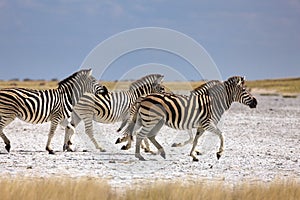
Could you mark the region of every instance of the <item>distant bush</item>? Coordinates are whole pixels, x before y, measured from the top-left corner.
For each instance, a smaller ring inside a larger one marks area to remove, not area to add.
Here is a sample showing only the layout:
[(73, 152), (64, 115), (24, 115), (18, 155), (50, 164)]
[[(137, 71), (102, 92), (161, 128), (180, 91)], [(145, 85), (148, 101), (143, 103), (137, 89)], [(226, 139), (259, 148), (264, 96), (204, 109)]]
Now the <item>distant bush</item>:
[(13, 78), (13, 79), (8, 80), (10, 81), (19, 81), (19, 79), (17, 78)]
[(13, 82), (9, 84), (11, 85), (9, 86), (17, 86), (17, 83)]

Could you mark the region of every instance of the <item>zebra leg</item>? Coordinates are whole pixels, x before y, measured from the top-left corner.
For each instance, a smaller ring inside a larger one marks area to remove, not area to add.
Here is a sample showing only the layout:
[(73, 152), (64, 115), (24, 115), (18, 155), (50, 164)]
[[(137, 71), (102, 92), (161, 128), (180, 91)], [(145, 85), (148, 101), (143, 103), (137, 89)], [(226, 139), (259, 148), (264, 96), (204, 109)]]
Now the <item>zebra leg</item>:
[(68, 125), (65, 129), (65, 136), (63, 148), (63, 151), (66, 151), (73, 152), (73, 150), (70, 146), (72, 145), (71, 138), (72, 136), (75, 132), (75, 128), (74, 126), (70, 124), (71, 125)]
[[(133, 140), (132, 136), (131, 136), (128, 134), (124, 135), (121, 139), (120, 137), (118, 141), (119, 143), (127, 141), (127, 144), (122, 146), (121, 149), (122, 150), (127, 150), (131, 148), (131, 144)], [(116, 143), (117, 145), (117, 142)]]
[(188, 130), (189, 137), (190, 138), (182, 143), (174, 143), (173, 142), (172, 147), (181, 147), (186, 145), (187, 144), (192, 143), (193, 139), (193, 135), (192, 130)]
[[(149, 135), (148, 137), (149, 139), (154, 145), (158, 150), (158, 154), (160, 154), (165, 160), (166, 156), (165, 152), (163, 148), (160, 144), (159, 144), (155, 138), (157, 134), (157, 133), (161, 128), (164, 124), (166, 122), (162, 119), (160, 119), (156, 125), (152, 128), (148, 134)], [(141, 133), (143, 131), (142, 129)]]
[(124, 128), (127, 123), (127, 120), (123, 120), (120, 126), (117, 130), (117, 132), (119, 132)]
[(219, 150), (216, 154), (217, 155), (217, 159), (219, 160), (224, 150), (224, 138), (221, 131), (216, 127), (214, 127), (210, 126), (209, 129), (209, 131), (213, 132), (215, 134), (219, 137), (220, 141), (220, 145)]
[(6, 118), (6, 121), (4, 117), (0, 116), (0, 136), (3, 140), (5, 144), (5, 148), (7, 151), (8, 152), (9, 152), (11, 147), (10, 142), (10, 141), (6, 136), (3, 131), (4, 127), (5, 127), (14, 120), (15, 117)]
[(89, 137), (90, 139), (93, 143), (96, 149), (98, 149), (102, 152), (106, 152), (106, 150), (101, 147), (100, 146), (94, 137), (93, 132), (93, 123), (92, 119), (93, 119), (92, 117), (88, 117), (83, 119), (84, 120), (85, 128), (85, 132)]
[[(128, 131), (130, 132), (125, 134), (124, 134), (122, 138), (118, 138), (118, 141), (117, 139), (116, 144), (119, 143), (123, 142), (128, 141), (126, 145), (123, 145), (121, 149), (123, 150), (127, 150), (131, 147), (131, 143), (133, 140), (133, 133), (137, 130), (141, 128), (141, 125), (138, 121), (134, 124), (128, 125), (131, 126)], [(125, 128), (127, 129), (129, 127)], [(126, 129), (125, 131), (126, 133)], [(145, 138), (144, 136), (143, 138)]]
[(139, 136), (139, 133), (136, 138), (136, 146), (135, 153), (135, 157), (142, 161), (145, 161), (145, 159), (141, 156), (140, 151), (141, 141), (142, 143), (143, 138)]
[(50, 146), (51, 141), (54, 135), (54, 133), (56, 129), (58, 124), (57, 120), (53, 121), (51, 121), (50, 130), (48, 136), (47, 144), (46, 145), (46, 149), (49, 153), (50, 154), (55, 154), (51, 147)]
[(196, 146), (197, 146), (198, 140), (202, 135), (204, 133), (204, 129), (202, 128), (198, 128), (193, 142), (193, 146), (190, 152), (190, 155), (193, 159), (193, 161), (199, 161), (197, 157), (193, 154)]
[[(118, 144), (129, 140), (129, 135), (127, 134), (123, 134), (123, 136), (118, 138), (117, 139), (115, 143), (116, 144)], [(125, 146), (124, 144), (123, 148)]]
[(159, 144), (155, 138), (155, 136), (151, 136), (153, 137), (148, 137), (149, 139), (154, 145), (158, 150), (158, 154), (159, 154), (165, 159), (166, 159), (166, 155), (164, 150), (162, 146)]
[(73, 110), (72, 114), (71, 121), (70, 121), (65, 129), (65, 137), (64, 142), (63, 151), (68, 151), (73, 152), (73, 149), (71, 147), (72, 144), (71, 139), (72, 137), (75, 133), (75, 129), (80, 122), (81, 122), (81, 119)]
[(150, 150), (150, 146), (149, 141), (147, 138), (144, 138), (143, 143), (144, 141), (144, 146), (142, 142), (141, 147), (143, 150), (144, 148), (145, 153), (150, 153), (154, 155), (156, 154), (156, 153)]
[(0, 135), (3, 140), (5, 144), (5, 148), (7, 151), (8, 152), (9, 152), (11, 147), (10, 142), (10, 141), (5, 135), (3, 132), (3, 128), (1, 126), (0, 131)]

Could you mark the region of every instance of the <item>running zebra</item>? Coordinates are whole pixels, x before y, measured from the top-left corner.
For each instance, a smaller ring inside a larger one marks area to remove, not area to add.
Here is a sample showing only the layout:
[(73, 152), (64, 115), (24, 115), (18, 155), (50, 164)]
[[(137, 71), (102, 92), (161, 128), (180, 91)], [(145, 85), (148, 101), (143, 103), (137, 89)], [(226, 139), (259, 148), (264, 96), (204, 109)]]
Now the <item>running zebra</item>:
[(54, 154), (54, 152), (50, 146), (51, 141), (58, 124), (59, 123), (67, 123), (67, 129), (74, 129), (70, 122), (71, 113), (74, 106), (85, 92), (89, 92), (101, 95), (106, 95), (107, 91), (106, 87), (99, 84), (95, 78), (91, 74), (92, 72), (90, 68), (89, 70), (82, 70), (77, 72), (58, 83), (58, 88), (45, 90), (37, 90), (21, 88), (0, 89), (0, 135), (4, 142), (6, 150), (9, 152), (11, 147), (10, 141), (3, 132), (3, 129), (16, 118), (35, 124), (47, 122), (51, 121), (50, 130), (48, 136), (48, 140), (46, 145), (46, 149), (50, 154)]
[(219, 159), (223, 151), (224, 140), (221, 131), (216, 127), (223, 113), (230, 108), (230, 105), (234, 102), (238, 102), (248, 106), (251, 108), (255, 108), (257, 104), (257, 100), (244, 88), (244, 77), (234, 76), (223, 82), (217, 81), (210, 81), (199, 87), (191, 91), (190, 96), (156, 93), (138, 99), (132, 108), (128, 124), (125, 130), (125, 134), (129, 134), (132, 136), (134, 131), (140, 128), (142, 129), (137, 134), (135, 156), (140, 160), (144, 160), (140, 153), (140, 144), (143, 139), (147, 137), (154, 145), (158, 150), (159, 154), (164, 158), (166, 157), (163, 147), (159, 144), (155, 138), (158, 132), (164, 124), (174, 129), (189, 130), (196, 128), (197, 132), (193, 142), (193, 146), (190, 152), (190, 155), (193, 159), (193, 161), (199, 161), (194, 154), (194, 150), (197, 144), (199, 137), (206, 131), (214, 133), (219, 136), (220, 142), (219, 150), (217, 153), (217, 158)]
[[(165, 89), (160, 84), (163, 78), (163, 75), (157, 74), (151, 74), (140, 79), (132, 83), (128, 91), (112, 92), (105, 96), (100, 95), (86, 94), (83, 96), (75, 107), (72, 113), (72, 119), (71, 123), (76, 127), (83, 119), (85, 126), (85, 132), (89, 137), (95, 146), (95, 148), (101, 151), (106, 151), (97, 142), (93, 135), (93, 120), (100, 123), (113, 123), (122, 121), (121, 127), (117, 130), (120, 131), (126, 124), (127, 120), (129, 116), (129, 111), (131, 106), (135, 101), (138, 97), (155, 92), (160, 92)], [(63, 149), (68, 151), (72, 151), (71, 144), (72, 146), (71, 138), (74, 133), (74, 131), (70, 129), (65, 129), (65, 140)]]
[[(128, 134), (123, 134), (123, 137), (119, 138), (118, 139), (116, 143), (116, 144), (119, 143), (128, 141), (126, 145), (123, 145), (121, 149), (123, 150), (127, 150), (131, 148), (132, 136), (131, 139), (129, 139), (130, 135)], [(192, 130), (188, 130), (189, 139), (183, 142), (178, 143), (174, 143), (173, 142), (172, 147), (181, 147), (193, 142), (193, 135)], [(150, 150), (150, 145), (147, 138), (143, 138), (145, 139), (143, 140), (145, 145), (142, 145), (142, 148), (145, 149), (145, 152), (149, 152), (153, 154), (155, 154), (154, 152)], [(217, 83), (219, 83), (219, 81), (210, 81), (205, 84), (201, 85), (202, 88), (208, 88), (216, 84)], [(174, 93), (170, 91), (166, 92), (167, 91), (163, 91), (159, 93), (161, 93), (166, 96), (173, 95)], [(187, 98), (189, 97), (185, 95), (181, 95), (182, 97)], [(143, 99), (141, 98), (137, 100), (137, 102)], [(199, 154), (200, 154), (198, 151), (196, 152)], [(133, 111), (131, 110), (131, 112), (135, 112)]]

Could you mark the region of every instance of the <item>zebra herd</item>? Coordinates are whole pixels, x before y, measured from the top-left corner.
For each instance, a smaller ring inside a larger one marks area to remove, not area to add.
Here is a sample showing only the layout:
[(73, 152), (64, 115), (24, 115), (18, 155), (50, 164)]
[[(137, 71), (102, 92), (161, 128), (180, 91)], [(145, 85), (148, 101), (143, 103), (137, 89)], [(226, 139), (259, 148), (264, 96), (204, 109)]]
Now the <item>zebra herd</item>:
[(190, 91), (190, 95), (180, 95), (165, 91), (165, 87), (162, 84), (163, 75), (157, 74), (152, 74), (144, 77), (132, 83), (128, 91), (110, 92), (91, 75), (92, 71), (88, 69), (78, 71), (58, 83), (57, 89), (37, 90), (21, 88), (14, 88), (0, 89), (0, 135), (4, 142), (6, 150), (9, 152), (11, 147), (10, 141), (3, 132), (4, 128), (16, 118), (35, 124), (47, 122), (51, 122), (46, 148), (49, 154), (55, 154), (50, 144), (59, 123), (65, 127), (64, 151), (73, 151), (71, 147), (72, 144), (71, 139), (79, 122), (83, 121), (86, 133), (97, 149), (101, 151), (106, 151), (98, 143), (94, 137), (93, 132), (93, 120), (100, 123), (109, 123), (122, 122), (118, 132), (123, 129), (123, 137), (118, 139), (116, 143), (127, 141), (127, 144), (122, 147), (122, 149), (129, 149), (134, 135), (136, 134), (136, 143), (135, 156), (140, 160), (145, 160), (140, 153), (140, 149), (143, 139), (146, 144), (146, 148), (149, 152), (148, 138), (158, 150), (158, 154), (166, 158), (165, 151), (155, 137), (164, 124), (174, 129), (187, 130), (190, 136), (189, 141), (184, 142), (184, 145), (192, 141), (192, 128), (197, 130), (190, 153), (194, 161), (198, 161), (194, 153), (199, 138), (206, 130), (219, 136), (220, 142), (220, 146), (217, 155), (218, 160), (223, 152), (224, 140), (222, 134), (217, 125), (223, 113), (227, 110), (233, 102), (238, 102), (253, 108), (257, 106), (257, 100), (245, 89), (243, 77), (237, 76), (231, 77), (227, 80), (223, 82), (219, 81), (209, 81), (195, 89)]

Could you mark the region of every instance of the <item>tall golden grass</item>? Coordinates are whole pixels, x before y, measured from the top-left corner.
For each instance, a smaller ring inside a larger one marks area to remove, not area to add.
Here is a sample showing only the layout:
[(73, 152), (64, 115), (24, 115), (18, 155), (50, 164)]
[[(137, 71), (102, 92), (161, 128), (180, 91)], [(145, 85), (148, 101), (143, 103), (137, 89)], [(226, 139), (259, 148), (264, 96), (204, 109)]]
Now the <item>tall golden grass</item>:
[(32, 80), (30, 81), (0, 81), (0, 88), (14, 88), (18, 87), (34, 89), (50, 89), (57, 88), (58, 81), (50, 81), (36, 80)]
[(274, 183), (264, 184), (262, 183), (254, 185), (252, 184), (246, 183), (232, 187), (219, 183), (214, 184), (210, 185), (202, 183), (199, 183), (187, 186), (180, 183), (168, 183), (156, 184), (147, 188), (143, 188), (142, 190), (132, 190), (126, 193), (126, 198), (124, 198), (128, 200), (137, 199), (161, 199), (165, 200), (172, 199), (185, 199), (196, 200), (200, 199), (211, 200), (256, 200), (260, 199), (269, 200), (282, 200), (284, 199), (295, 200), (300, 198), (300, 185), (294, 182), (282, 182), (278, 183)]
[(124, 199), (128, 200), (141, 199), (160, 199), (164, 200), (189, 199), (194, 200), (198, 199), (217, 200), (256, 200), (260, 199), (267, 200), (295, 200), (300, 198), (300, 184), (295, 181), (283, 181), (271, 183), (248, 183), (238, 184), (234, 186), (225, 185), (225, 183), (203, 183), (185, 184), (178, 182), (171, 182), (148, 184), (144, 184), (138, 187), (132, 186), (123, 191), (119, 191), (111, 187), (103, 180), (95, 178), (10, 178), (0, 178), (0, 199), (4, 200), (19, 199), (33, 199), (61, 199), (59, 200), (94, 199)]
[(261, 80), (251, 81), (247, 81), (246, 83), (248, 87), (253, 88), (259, 89), (272, 90), (282, 94), (289, 93), (295, 93), (300, 94), (300, 77), (298, 78), (293, 78), (277, 79)]
[(116, 195), (112, 191), (111, 187), (104, 181), (98, 179), (88, 178), (73, 178), (75, 179), (67, 178), (4, 178), (0, 178), (0, 199), (3, 200), (41, 200), (45, 199), (62, 200), (73, 199), (71, 200), (92, 199), (115, 199)]

